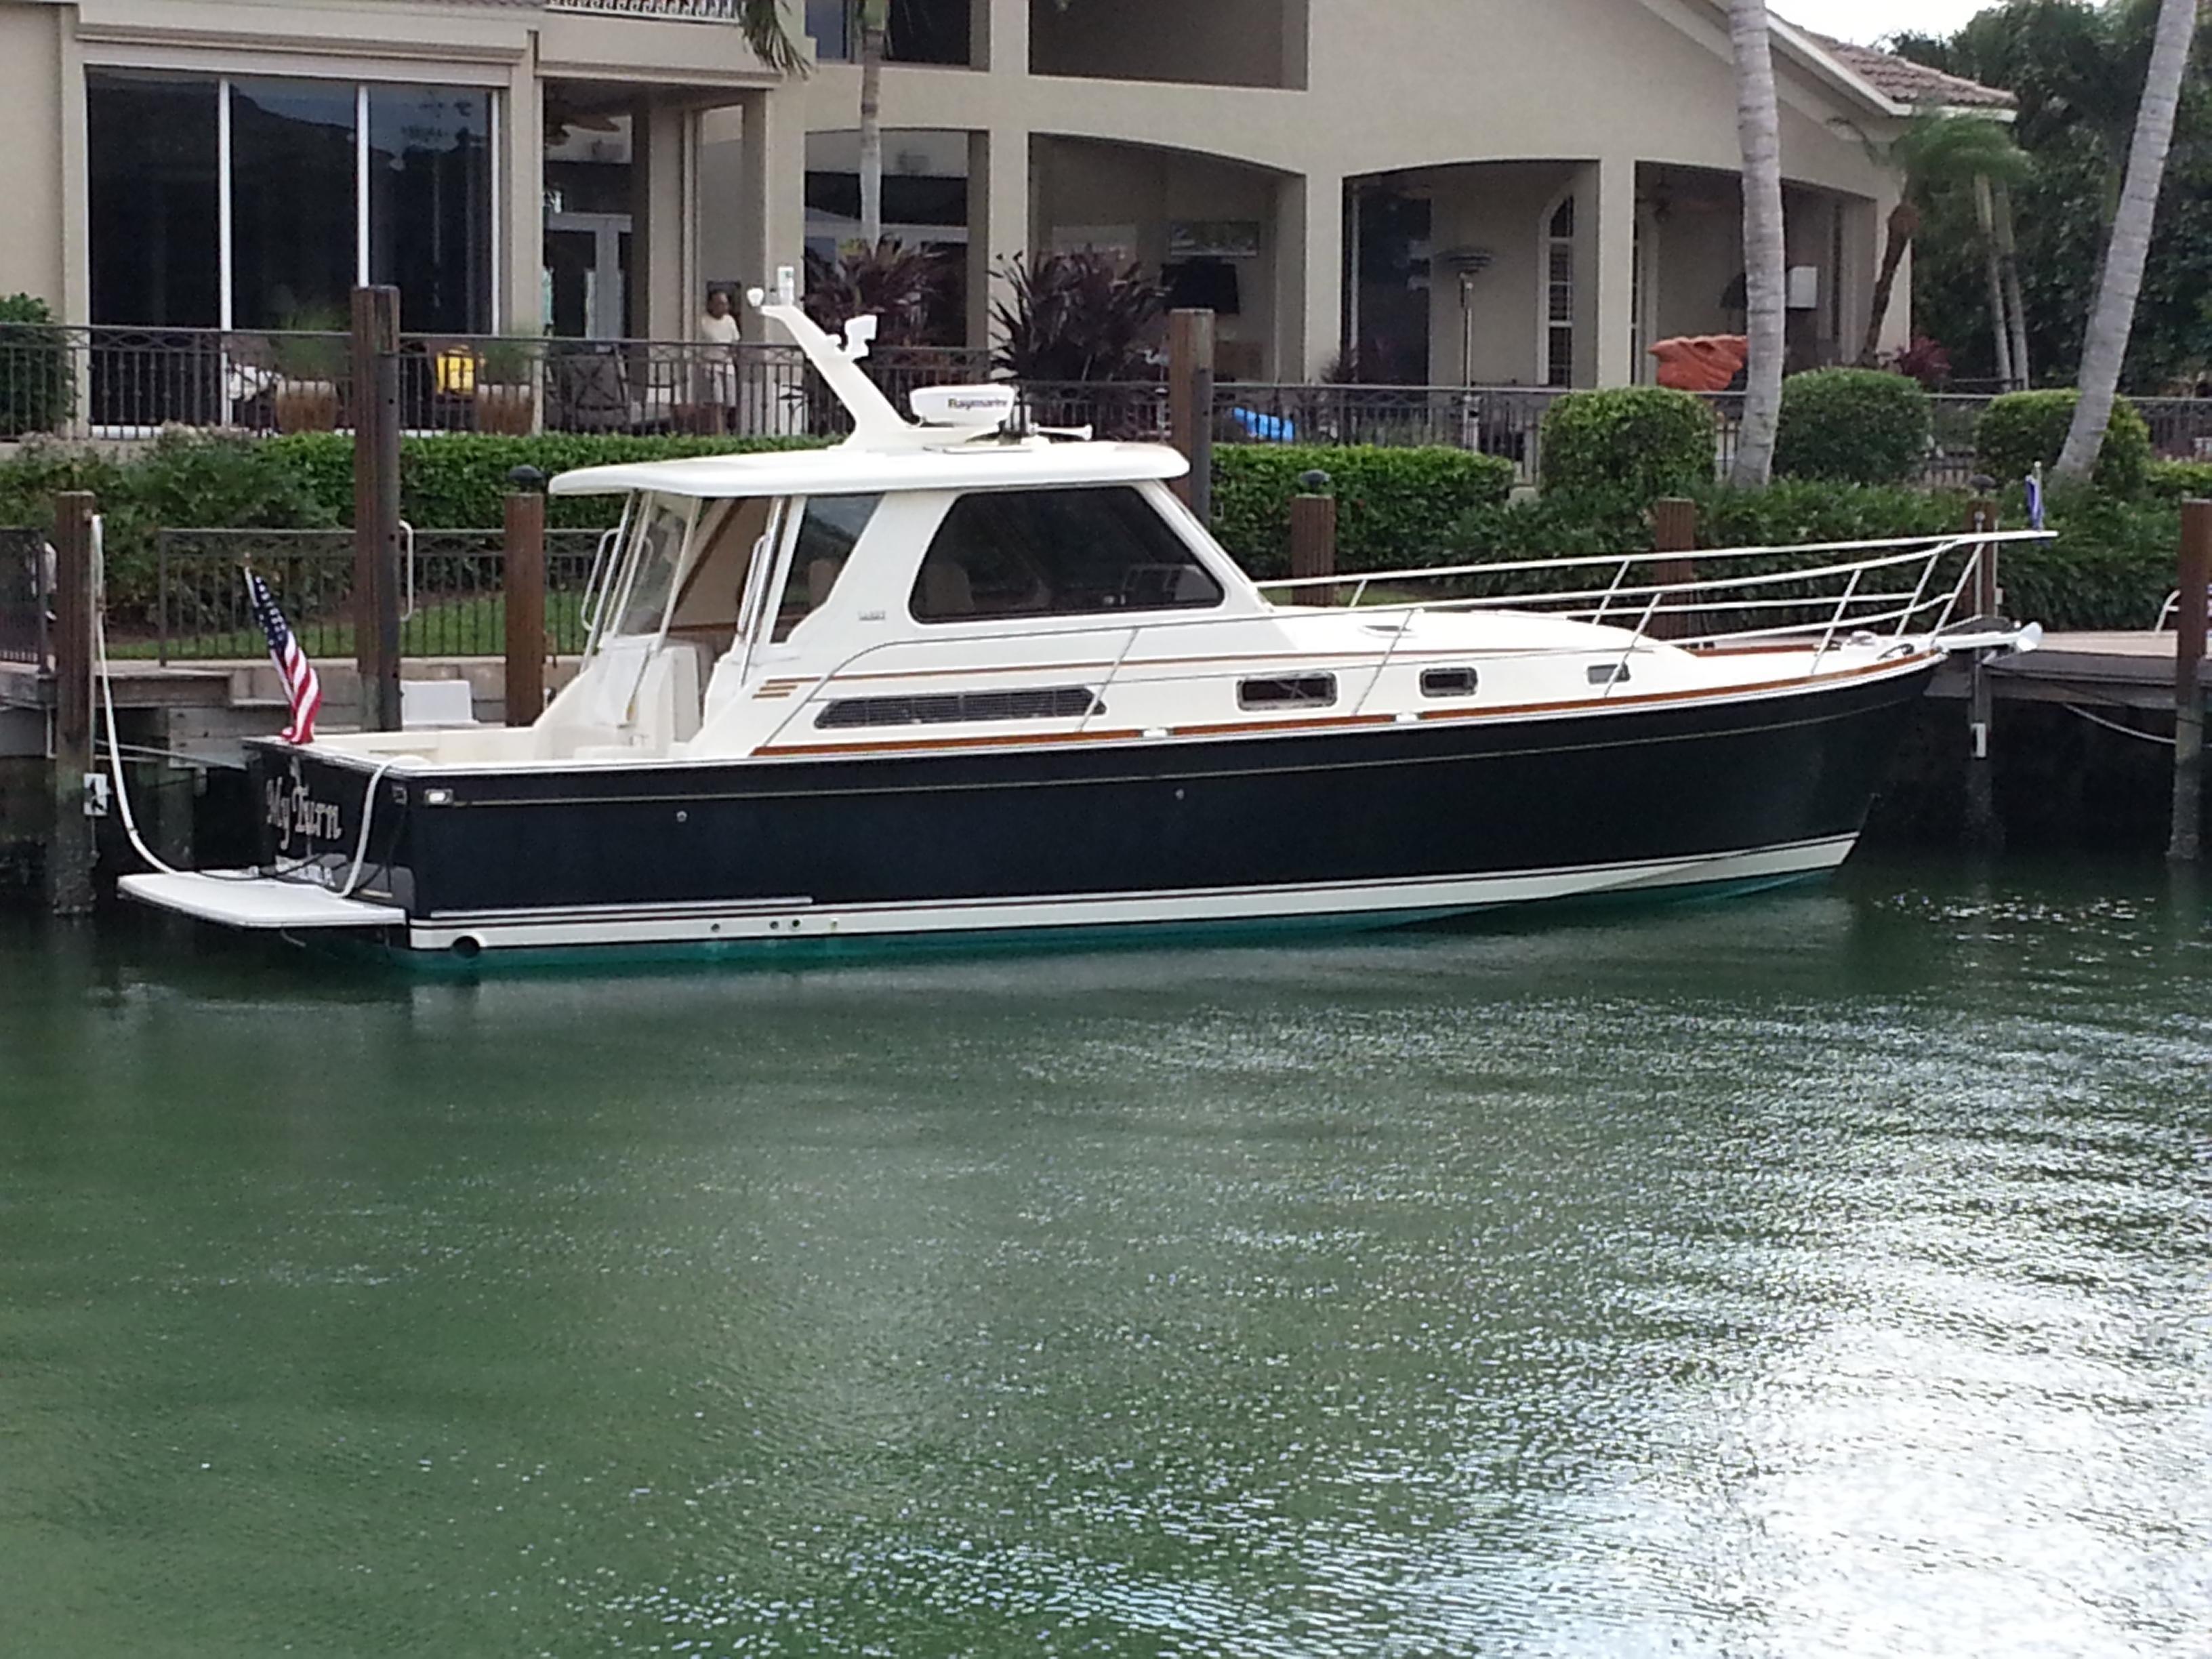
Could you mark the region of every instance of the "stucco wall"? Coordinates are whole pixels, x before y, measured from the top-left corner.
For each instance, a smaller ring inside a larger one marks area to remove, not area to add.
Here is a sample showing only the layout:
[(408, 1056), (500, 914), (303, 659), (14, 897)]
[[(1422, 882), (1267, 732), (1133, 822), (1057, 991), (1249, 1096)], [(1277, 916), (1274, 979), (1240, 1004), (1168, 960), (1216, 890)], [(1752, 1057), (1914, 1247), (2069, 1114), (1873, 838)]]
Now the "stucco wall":
[[(1441, 257), (1455, 248), (1482, 248), (1492, 254), (1492, 264), (1473, 280), (1469, 313), (1473, 324), (1473, 381), (1478, 385), (1530, 384), (1538, 378), (1537, 331), (1540, 289), (1539, 249), (1543, 215), (1559, 193), (1576, 183), (1583, 170), (1577, 163), (1562, 161), (1506, 164), (1441, 173), (1430, 178), (1433, 239), (1438, 255), (1431, 286), (1431, 379), (1440, 385), (1461, 381), (1462, 313), (1459, 279)], [(1595, 219), (1595, 203), (1578, 204), (1578, 231)], [(1584, 311), (1588, 308), (1587, 258), (1579, 264)], [(1578, 317), (1578, 347), (1584, 345), (1587, 320)]]
[(0, 239), (0, 295), (29, 293), (60, 311), (65, 303), (60, 230), (64, 221), (60, 22), (65, 14), (56, 7), (0, 4), (0, 156), (5, 156), (9, 179), (0, 200), (4, 200), (6, 223)]
[(1218, 339), (1263, 347), (1272, 337), (1275, 316), (1276, 185), (1273, 176), (1232, 164), (1135, 146), (1074, 141), (1045, 141), (1036, 150), (1037, 214), (1032, 237), (1041, 246), (1052, 246), (1058, 227), (1127, 226), (1137, 231), (1135, 251), (1139, 261), (1156, 268), (1169, 258), (1168, 230), (1171, 221), (1252, 221), (1262, 226), (1261, 257), (1232, 261), (1238, 272), (1239, 313), (1218, 319)]

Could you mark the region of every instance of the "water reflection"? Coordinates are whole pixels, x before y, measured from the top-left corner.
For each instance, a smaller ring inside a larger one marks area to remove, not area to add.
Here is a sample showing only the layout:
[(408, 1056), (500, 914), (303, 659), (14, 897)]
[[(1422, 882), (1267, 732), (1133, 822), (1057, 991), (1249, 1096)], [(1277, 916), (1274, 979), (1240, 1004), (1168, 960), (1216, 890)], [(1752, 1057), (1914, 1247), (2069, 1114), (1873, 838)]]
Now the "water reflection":
[(1844, 884), (1735, 903), (1313, 945), (875, 962), (845, 968), (419, 982), (148, 935), (1, 941), (0, 1222), (0, 1423), (17, 1427), (0, 1547), (58, 1646), (563, 1652), (1559, 1653), (2187, 1653), (2206, 1597), (2212, 1199), (2212, 916), (2157, 872), (1863, 867)]

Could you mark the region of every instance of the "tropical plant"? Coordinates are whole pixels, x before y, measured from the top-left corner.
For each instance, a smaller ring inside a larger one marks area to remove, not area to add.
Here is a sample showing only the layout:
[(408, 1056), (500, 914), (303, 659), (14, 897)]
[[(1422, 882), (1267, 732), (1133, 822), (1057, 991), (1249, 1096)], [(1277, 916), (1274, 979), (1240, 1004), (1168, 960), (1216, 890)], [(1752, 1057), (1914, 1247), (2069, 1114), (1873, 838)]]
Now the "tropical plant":
[[(2018, 104), (2011, 130), (2032, 163), (2027, 178), (1997, 191), (1996, 222), (2001, 239), (2012, 221), (2017, 252), (2007, 264), (2016, 368), (2021, 343), (2046, 385), (2075, 380), (2108, 234), (2121, 194), (2132, 134), (2160, 14), (2156, 0), (2088, 5), (2072, 0), (2011, 0), (1983, 10), (1953, 36), (1899, 36), (1895, 49), (1917, 61), (2011, 93)], [(2212, 362), (2212, 317), (2202, 302), (2212, 288), (2212, 52), (2200, 48), (2191, 60), (2121, 384), (2141, 393), (2195, 378)], [(1954, 345), (1958, 374), (1978, 380), (1994, 377), (1984, 244), (1969, 192), (1954, 190), (1935, 199), (1912, 252), (1915, 325)]]
[[(1978, 214), (1987, 201), (1984, 245), (1994, 260), (2000, 234), (1994, 186), (2024, 179), (2030, 165), (2002, 123), (1986, 116), (1925, 112), (1915, 116), (1885, 150), (1885, 159), (1900, 178), (1901, 197), (1887, 219), (1884, 248), (1860, 360), (1867, 367), (1877, 362), (1880, 339), (1893, 301), (1896, 280), (1904, 260), (1938, 198), (1961, 185), (1973, 186)], [(1992, 313), (1999, 320), (2000, 359), (2012, 356), (2002, 303)], [(2021, 384), (2022, 370), (2016, 364), (2001, 378)]]
[(2087, 479), (2096, 465), (2118, 389), (2141, 287), (2197, 23), (2199, 0), (2163, 0), (2124, 186), (2085, 338), (2080, 385), (2081, 395), (2056, 471), (2061, 478)]
[(69, 413), (75, 385), (74, 368), (65, 338), (45, 301), (21, 293), (0, 299), (0, 441), (55, 430)]
[(1018, 379), (1043, 381), (1127, 380), (1157, 378), (1150, 351), (1153, 326), (1166, 311), (1167, 290), (1133, 264), (1122, 267), (1107, 257), (1087, 250), (1041, 256), (1033, 263), (1018, 254), (996, 269), (1004, 295), (993, 302), (994, 368)]
[(805, 61), (799, 44), (787, 29), (784, 0), (738, 0), (734, 21), (752, 52), (780, 76), (805, 72)]
[(950, 297), (954, 273), (949, 257), (934, 250), (906, 248), (888, 240), (868, 246), (848, 246), (830, 258), (809, 249), (805, 256), (805, 310), (817, 325), (834, 332), (855, 316), (874, 314), (879, 320), (877, 341), (886, 347), (928, 343), (936, 313)]
[(485, 384), (510, 386), (529, 385), (543, 349), (543, 341), (526, 335), (487, 339), (479, 348), (479, 380)]
[(1940, 391), (1952, 378), (1953, 364), (1949, 352), (1939, 341), (1916, 332), (1908, 346), (1892, 356), (1885, 366), (1915, 380), (1929, 392)]
[(274, 368), (284, 380), (295, 382), (334, 383), (343, 377), (349, 357), (349, 319), (345, 310), (335, 305), (311, 305), (294, 307), (280, 320), (279, 331), (270, 336), (270, 349)]
[(1771, 58), (1771, 29), (1765, 0), (1729, 0), (1729, 26), (1736, 86), (1739, 143), (1742, 159), (1743, 223), (1748, 350), (1744, 404), (1732, 477), (1739, 486), (1762, 486), (1770, 480), (1779, 417), (1786, 343), (1785, 275), (1786, 262), (1778, 106)]

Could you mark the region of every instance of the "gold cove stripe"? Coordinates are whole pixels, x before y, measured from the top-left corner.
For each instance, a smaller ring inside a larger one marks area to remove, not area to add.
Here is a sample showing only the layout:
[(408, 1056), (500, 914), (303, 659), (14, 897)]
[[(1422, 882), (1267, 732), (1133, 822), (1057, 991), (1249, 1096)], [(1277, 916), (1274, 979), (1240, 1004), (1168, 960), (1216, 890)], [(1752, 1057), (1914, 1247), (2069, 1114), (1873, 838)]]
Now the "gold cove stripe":
[[(806, 757), (1061, 745), (1144, 739), (1147, 730), (1162, 734), (1152, 740), (1193, 737), (1262, 735), (1388, 726), (1399, 724), (1395, 714), (1377, 714), (1111, 731), (990, 735), (828, 744), (786, 744), (763, 747), (754, 753), (762, 757)], [(1729, 687), (1504, 706), (1488, 709), (1440, 709), (1419, 713), (1421, 722), (1488, 722), (1533, 714), (1648, 707), (1696, 702), (1719, 703), (1777, 690), (1810, 690), (1877, 674), (1900, 673), (1935, 659), (1933, 653), (1925, 653), (1813, 678), (1796, 677)]]

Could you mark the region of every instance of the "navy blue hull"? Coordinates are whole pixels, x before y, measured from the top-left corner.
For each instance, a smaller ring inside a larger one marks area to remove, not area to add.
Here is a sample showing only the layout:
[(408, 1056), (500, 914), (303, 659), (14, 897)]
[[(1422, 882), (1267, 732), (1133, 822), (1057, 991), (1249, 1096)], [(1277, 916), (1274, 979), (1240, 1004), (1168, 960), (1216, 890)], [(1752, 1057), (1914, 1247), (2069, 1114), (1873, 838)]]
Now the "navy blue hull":
[[(439, 773), (433, 799), (421, 778), (380, 781), (361, 890), (389, 896), (415, 918), (707, 905), (884, 906), (1389, 884), (1708, 857), (1855, 836), (1908, 711), (1933, 668), (1751, 698), (1667, 702), (1590, 714), (1369, 726), (1301, 735), (1149, 743), (1105, 742), (707, 764)], [(357, 850), (364, 770), (270, 742), (253, 755), (264, 863), (310, 861), (342, 880)]]

